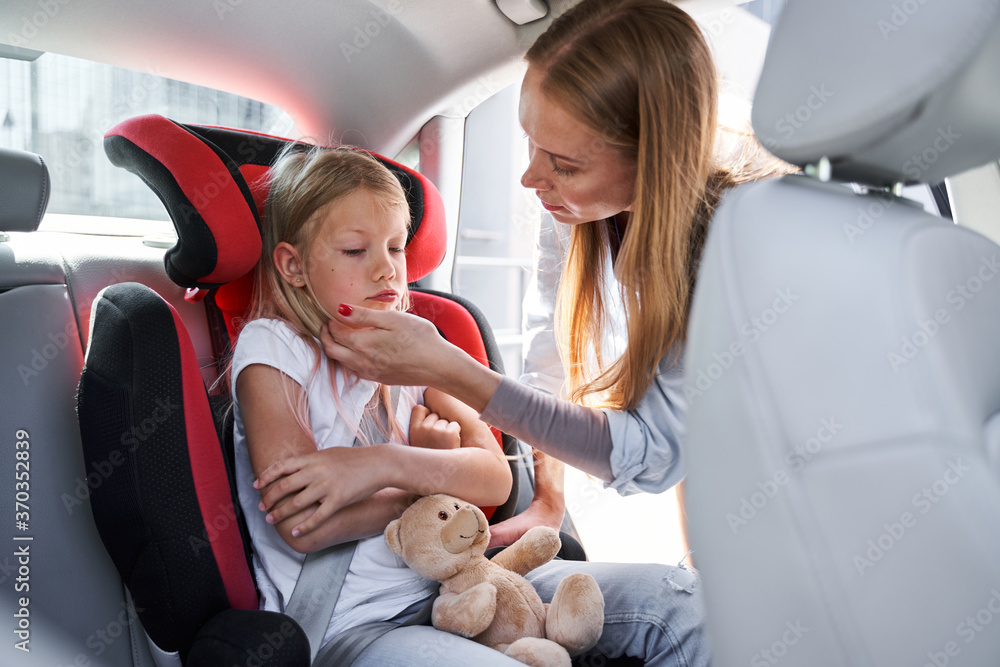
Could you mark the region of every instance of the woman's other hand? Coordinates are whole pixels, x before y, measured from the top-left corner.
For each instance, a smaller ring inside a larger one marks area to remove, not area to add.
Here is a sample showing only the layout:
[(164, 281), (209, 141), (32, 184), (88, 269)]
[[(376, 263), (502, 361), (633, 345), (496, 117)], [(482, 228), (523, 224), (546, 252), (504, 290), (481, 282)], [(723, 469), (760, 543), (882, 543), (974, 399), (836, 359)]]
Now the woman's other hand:
[(523, 512), (490, 527), (491, 538), (488, 547), (508, 546), (517, 541), (525, 532), (536, 526), (547, 526), (559, 531), (562, 525), (565, 513), (564, 509), (560, 507), (554, 507), (536, 499)]
[(565, 464), (536, 450), (533, 454), (535, 484), (534, 495), (529, 507), (519, 514), (491, 527), (490, 547), (511, 545), (525, 532), (536, 525), (550, 527), (560, 531), (566, 511), (564, 487), (565, 479)]

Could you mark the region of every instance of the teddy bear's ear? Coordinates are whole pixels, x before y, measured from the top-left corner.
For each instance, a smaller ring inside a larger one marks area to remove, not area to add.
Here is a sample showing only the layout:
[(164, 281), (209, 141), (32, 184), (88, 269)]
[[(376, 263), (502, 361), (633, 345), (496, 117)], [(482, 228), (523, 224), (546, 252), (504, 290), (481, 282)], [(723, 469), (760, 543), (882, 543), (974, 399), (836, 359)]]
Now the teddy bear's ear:
[(396, 519), (388, 524), (384, 532), (385, 541), (392, 552), (398, 555), (402, 556), (402, 547), (399, 534), (400, 526), (401, 523), (400, 519)]

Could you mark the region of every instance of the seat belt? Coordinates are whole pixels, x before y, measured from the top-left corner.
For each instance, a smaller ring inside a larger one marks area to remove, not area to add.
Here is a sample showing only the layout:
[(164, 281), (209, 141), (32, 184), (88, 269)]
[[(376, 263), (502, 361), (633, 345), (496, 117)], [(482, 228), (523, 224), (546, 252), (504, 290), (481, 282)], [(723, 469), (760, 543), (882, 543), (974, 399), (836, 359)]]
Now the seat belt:
[(312, 663), (312, 667), (350, 667), (356, 658), (375, 641), (391, 630), (414, 625), (429, 625), (431, 620), (433, 605), (439, 594), (437, 590), (406, 622), (382, 621), (372, 622), (353, 627), (340, 633), (322, 648)]
[(332, 546), (317, 552), (307, 554), (285, 611), (287, 615), (294, 619), (302, 628), (309, 642), (311, 660), (315, 658), (327, 630), (357, 544), (356, 540)]
[[(309, 640), (311, 658), (315, 660), (338, 599), (357, 545), (355, 540), (332, 546), (307, 555), (284, 612), (298, 622)], [(389, 433), (388, 408), (380, 400), (375, 420), (362, 420), (358, 427), (370, 443), (379, 438), (376, 424)], [(389, 409), (395, 414), (400, 388), (393, 385), (390, 389)], [(390, 626), (364, 643), (361, 650), (381, 635), (400, 624), (389, 622), (379, 622)], [(365, 628), (373, 624), (366, 624), (340, 634), (348, 634), (353, 630)], [(360, 437), (355, 439), (353, 446), (363, 446)]]

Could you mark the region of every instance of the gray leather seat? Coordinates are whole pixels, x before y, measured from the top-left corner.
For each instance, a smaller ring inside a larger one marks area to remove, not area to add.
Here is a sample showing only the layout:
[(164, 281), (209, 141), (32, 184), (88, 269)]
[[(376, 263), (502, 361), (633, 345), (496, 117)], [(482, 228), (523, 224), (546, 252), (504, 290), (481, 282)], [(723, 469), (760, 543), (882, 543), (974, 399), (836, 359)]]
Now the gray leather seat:
[(800, 174), (731, 191), (716, 213), (701, 265), (686, 356), (690, 466), (687, 505), (695, 562), (702, 571), (715, 664), (839, 666), (952, 665), (996, 667), (1000, 656), (1000, 248), (984, 237), (890, 194), (859, 194), (841, 182), (852, 181), (878, 188), (900, 182), (935, 182), (1000, 157), (1000, 1), (935, 3), (861, 0), (800, 0), (788, 4), (772, 36), (752, 115), (756, 134), (776, 155), (799, 165), (819, 165), (833, 177), (826, 182)]
[[(72, 283), (78, 267), (99, 262), (93, 256), (95, 242), (36, 231), (46, 207), (50, 185), (47, 169), (38, 154), (0, 149), (0, 266), (0, 449), (2, 453), (0, 493), (7, 517), (3, 525), (4, 550), (0, 556), (0, 608), (6, 640), (0, 644), (0, 665), (150, 665), (149, 649), (117, 573), (96, 531), (88, 497), (107, 477), (86, 475), (75, 408), (76, 389), (82, 366), (86, 321), (77, 314), (88, 310), (97, 278)], [(115, 462), (106, 461), (98, 468), (111, 474)], [(85, 261), (59, 249), (72, 247)], [(106, 281), (109, 273), (99, 270), (99, 278)]]
[(34, 231), (38, 226), (47, 206), (50, 190), (50, 182), (47, 168), (41, 156), (23, 151), (0, 148), (0, 232), (17, 231)]

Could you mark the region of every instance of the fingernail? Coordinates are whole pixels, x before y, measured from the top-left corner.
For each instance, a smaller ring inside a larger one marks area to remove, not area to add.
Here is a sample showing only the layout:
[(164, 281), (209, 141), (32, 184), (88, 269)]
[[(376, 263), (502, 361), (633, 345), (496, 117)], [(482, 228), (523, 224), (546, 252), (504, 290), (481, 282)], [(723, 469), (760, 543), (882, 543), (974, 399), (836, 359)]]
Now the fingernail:
[(274, 523), (274, 519), (273, 515), (269, 513), (266, 517), (266, 521), (269, 525)]
[(338, 311), (341, 315), (346, 317), (352, 315), (353, 309), (350, 305), (344, 304), (340, 304), (338, 307)]
[(259, 488), (259, 482), (258, 480), (254, 480), (253, 484), (253, 488)]
[(258, 506), (261, 511), (263, 511), (266, 509), (265, 504), (261, 501)]
[(292, 530), (292, 534), (295, 538), (296, 537), (300, 536), (300, 532), (298, 528), (296, 528)]

